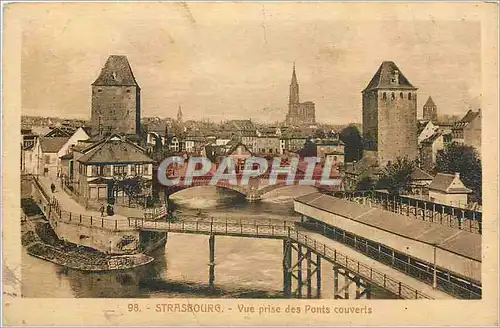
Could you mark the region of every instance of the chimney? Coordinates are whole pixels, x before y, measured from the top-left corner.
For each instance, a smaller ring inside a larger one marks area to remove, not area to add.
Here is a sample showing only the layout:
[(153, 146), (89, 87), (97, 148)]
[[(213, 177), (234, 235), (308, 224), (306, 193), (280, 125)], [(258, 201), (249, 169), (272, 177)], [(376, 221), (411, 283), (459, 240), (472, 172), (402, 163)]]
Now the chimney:
[(459, 179), (460, 179), (460, 173), (459, 172), (455, 172), (455, 177)]

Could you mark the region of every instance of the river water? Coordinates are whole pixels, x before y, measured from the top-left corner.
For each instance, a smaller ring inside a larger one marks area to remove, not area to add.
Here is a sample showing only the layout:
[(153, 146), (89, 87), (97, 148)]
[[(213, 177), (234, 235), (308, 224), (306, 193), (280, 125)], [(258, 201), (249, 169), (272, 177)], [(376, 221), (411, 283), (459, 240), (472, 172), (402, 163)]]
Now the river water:
[[(282, 241), (262, 238), (245, 238), (217, 236), (215, 240), (215, 290), (208, 289), (208, 236), (200, 235), (169, 233), (166, 248), (155, 252), (155, 262), (143, 267), (119, 272), (91, 273), (68, 269), (49, 262), (32, 257), (23, 249), (22, 264), (22, 291), (23, 297), (129, 298), (134, 297), (148, 298), (197, 297), (265, 297), (274, 298), (281, 297), (282, 283)], [(310, 186), (292, 186), (276, 190), (265, 195), (263, 201), (250, 203), (233, 191), (206, 186), (187, 189), (174, 194), (171, 198), (179, 214), (261, 220), (276, 219), (298, 219), (298, 215), (293, 211), (293, 197), (316, 191)], [(324, 298), (332, 298), (332, 266), (323, 262), (322, 269), (323, 275), (322, 293)]]

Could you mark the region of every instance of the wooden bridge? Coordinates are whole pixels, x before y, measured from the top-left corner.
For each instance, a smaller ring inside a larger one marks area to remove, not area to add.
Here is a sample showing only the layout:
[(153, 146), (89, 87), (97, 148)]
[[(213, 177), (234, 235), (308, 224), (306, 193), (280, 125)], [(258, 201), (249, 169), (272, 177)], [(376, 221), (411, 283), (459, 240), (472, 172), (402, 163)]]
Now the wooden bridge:
[[(214, 220), (204, 221), (198, 220), (170, 222), (151, 221), (140, 218), (130, 218), (129, 223), (131, 227), (147, 231), (204, 234), (209, 236), (209, 284), (213, 285), (215, 278), (215, 236), (220, 235), (224, 236), (283, 239), (283, 290), (286, 297), (303, 297), (302, 289), (306, 289), (305, 297), (310, 298), (317, 298), (321, 297), (322, 278), (321, 273), (321, 262), (326, 261), (332, 264), (334, 273), (333, 290), (332, 298), (349, 298), (349, 287), (353, 282), (356, 286), (356, 292), (353, 298), (370, 298), (373, 284), (399, 298), (415, 299), (452, 298), (448, 295), (410, 277), (404, 277), (405, 281), (417, 286), (426, 286), (427, 293), (391, 276), (390, 272), (397, 272), (382, 264), (377, 264), (375, 268), (365, 264), (353, 257), (339, 251), (295, 229), (295, 223), (285, 221), (281, 224), (249, 222), (233, 220), (218, 221)], [(344, 283), (341, 287), (339, 279), (340, 276), (344, 276)], [(316, 284), (313, 296), (313, 279)]]

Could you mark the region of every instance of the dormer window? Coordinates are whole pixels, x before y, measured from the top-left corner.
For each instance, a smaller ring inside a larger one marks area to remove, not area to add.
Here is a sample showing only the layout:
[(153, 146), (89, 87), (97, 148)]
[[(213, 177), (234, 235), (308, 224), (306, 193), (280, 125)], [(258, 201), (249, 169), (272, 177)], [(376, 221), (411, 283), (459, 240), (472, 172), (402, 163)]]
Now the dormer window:
[(399, 84), (399, 72), (400, 71), (396, 70), (394, 71), (394, 75), (391, 81), (391, 82), (395, 84)]

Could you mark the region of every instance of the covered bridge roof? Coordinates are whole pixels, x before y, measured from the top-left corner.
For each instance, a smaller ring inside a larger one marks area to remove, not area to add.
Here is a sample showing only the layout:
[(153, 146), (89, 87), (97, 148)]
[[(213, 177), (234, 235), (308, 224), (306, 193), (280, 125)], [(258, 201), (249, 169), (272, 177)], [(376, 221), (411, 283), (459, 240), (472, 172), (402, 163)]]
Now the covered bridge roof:
[[(415, 219), (392, 212), (363, 205), (317, 192), (296, 198), (295, 201), (299, 202), (330, 213), (368, 225), (401, 236), (425, 243), (435, 245), (440, 248), (463, 256), (481, 262), (481, 235), (453, 228), (438, 224)], [(328, 218), (324, 222), (328, 224)]]

